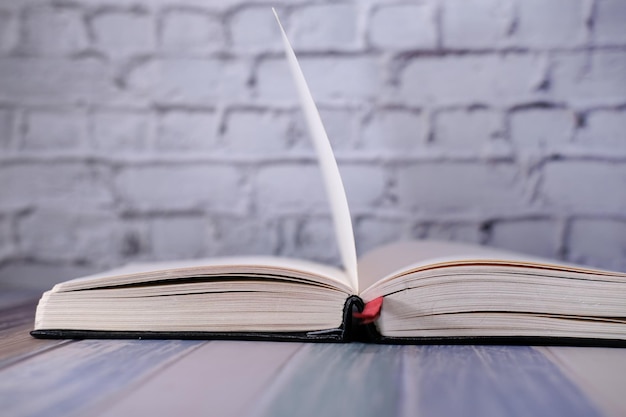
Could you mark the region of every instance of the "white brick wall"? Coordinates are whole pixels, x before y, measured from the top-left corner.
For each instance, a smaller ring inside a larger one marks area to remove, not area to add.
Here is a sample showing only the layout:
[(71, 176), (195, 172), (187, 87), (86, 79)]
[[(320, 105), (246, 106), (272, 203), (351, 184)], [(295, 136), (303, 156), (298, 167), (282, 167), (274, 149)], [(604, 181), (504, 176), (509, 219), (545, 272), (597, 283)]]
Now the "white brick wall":
[(437, 41), (437, 34), (434, 15), (434, 4), (419, 3), (415, 5), (381, 5), (373, 11), (370, 22), (369, 41), (374, 47), (385, 50), (430, 49), (435, 48)]
[(124, 57), (149, 53), (153, 51), (155, 47), (155, 23), (151, 16), (145, 13), (118, 11), (106, 11), (92, 16), (90, 22), (94, 40), (94, 45), (95, 49), (110, 58), (124, 58)]
[(157, 150), (161, 150), (165, 152), (172, 151), (199, 151), (217, 148), (217, 117), (215, 112), (199, 111), (200, 112), (180, 111), (171, 111), (160, 115), (160, 119), (155, 146)]
[(38, 150), (42, 152), (46, 150), (54, 151), (74, 149), (89, 146), (89, 136), (87, 128), (87, 119), (84, 112), (78, 111), (35, 111), (28, 112), (25, 116), (25, 122), (23, 128), (23, 135), (20, 147), (24, 149)]
[(108, 110), (104, 109), (93, 112), (91, 123), (92, 129), (93, 147), (100, 152), (116, 153), (123, 154), (126, 152), (136, 152), (148, 149), (154, 137), (154, 115), (146, 111), (120, 110)]
[(316, 51), (350, 50), (355, 48), (357, 44), (357, 25), (358, 13), (355, 5), (345, 4), (326, 4), (301, 7), (294, 11), (290, 20), (293, 36), (289, 36), (295, 48)]
[[(136, 260), (242, 254), (276, 254), (335, 262), (339, 261), (319, 173), (282, 52), (279, 35), (269, 7), (254, 0), (137, 0), (130, 3), (119, 0), (25, 0), (0, 4), (0, 285), (48, 286), (56, 280)], [(622, 0), (431, 0), (392, 2), (377, 0), (340, 2), (301, 0), (276, 4), (299, 56), (339, 159), (354, 217), (360, 252), (396, 239), (433, 238), (474, 242), (626, 271), (626, 3)]]
[(436, 113), (434, 117), (433, 142), (436, 146), (444, 148), (448, 152), (453, 154), (464, 153), (471, 153), (476, 154), (488, 149), (490, 143), (503, 136), (503, 118), (500, 112), (492, 110), (480, 108), (481, 109), (464, 109), (444, 110)]
[(174, 10), (164, 13), (160, 21), (161, 26), (160, 37), (160, 44), (162, 49), (167, 53), (175, 56), (179, 56), (187, 54), (204, 54), (219, 50), (224, 46), (225, 38), (224, 29), (218, 16), (196, 10), (181, 9), (183, 10)]
[(517, 24), (515, 33), (513, 37), (516, 43), (521, 45), (539, 48), (560, 47), (572, 47), (581, 45), (587, 37), (585, 21), (591, 10), (591, 0), (525, 0), (517, 2)]
[(511, 41), (508, 36), (515, 21), (514, 4), (513, 0), (444, 0), (442, 6), (443, 10), (441, 22), (442, 42), (446, 48), (459, 49), (471, 49), (490, 48), (507, 45)]
[(54, 8), (47, 6), (37, 7), (25, 7), (22, 25), (22, 37), (18, 46), (23, 53), (38, 56), (50, 56), (75, 54), (84, 51), (89, 45), (87, 30), (80, 10), (73, 8)]
[(624, 17), (626, 14), (626, 2), (619, 0), (597, 0), (595, 20), (596, 26), (593, 34), (593, 38), (596, 44), (618, 45), (623, 44), (626, 40), (626, 32), (624, 29)]
[(562, 109), (540, 108), (531, 108), (512, 112), (510, 116), (510, 132), (511, 140), (514, 145), (521, 152), (535, 151), (539, 148), (558, 148), (572, 141), (575, 122), (575, 114), (570, 110)]

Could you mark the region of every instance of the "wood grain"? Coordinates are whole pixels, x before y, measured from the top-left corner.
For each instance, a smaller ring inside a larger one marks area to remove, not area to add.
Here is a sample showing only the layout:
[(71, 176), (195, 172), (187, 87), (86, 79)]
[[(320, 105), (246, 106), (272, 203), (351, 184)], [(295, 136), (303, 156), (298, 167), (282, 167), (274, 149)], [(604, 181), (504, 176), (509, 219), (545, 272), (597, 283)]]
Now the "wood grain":
[(84, 411), (114, 395), (125, 390), (135, 382), (162, 368), (188, 351), (199, 346), (203, 342), (195, 341), (106, 340), (87, 340), (65, 345), (61, 348), (48, 351), (0, 371), (0, 406), (4, 415), (13, 416), (57, 416), (84, 415)]
[(0, 304), (2, 307), (0, 310), (0, 369), (4, 368), (32, 356), (46, 351), (67, 343), (72, 342), (67, 340), (40, 340), (32, 338), (29, 333), (32, 329), (35, 315), (35, 311), (37, 300), (32, 297), (32, 292), (17, 292), (14, 297), (12, 292), (6, 292), (0, 298)]
[(252, 416), (342, 416), (349, 415), (372, 416), (552, 416), (558, 415), (577, 416), (598, 416), (602, 414), (572, 382), (551, 362), (539, 352), (529, 347), (473, 346), (389, 346), (350, 344), (346, 345), (308, 345), (295, 355), (261, 400)]
[(397, 416), (401, 406), (401, 382), (402, 346), (388, 346), (354, 343), (352, 344), (308, 344), (301, 349), (284, 368), (249, 414), (255, 416)]
[(29, 334), (33, 327), (31, 323), (0, 331), (0, 369), (4, 368), (35, 355), (43, 353), (48, 350), (53, 349), (65, 344), (72, 343), (72, 340), (49, 340), (35, 339)]
[(212, 415), (224, 417), (243, 415), (247, 409), (255, 406), (254, 400), (264, 391), (281, 368), (303, 345), (299, 343), (213, 341), (205, 344), (156, 375), (136, 389), (107, 404), (97, 415), (101, 417), (132, 415), (166, 416), (183, 415), (187, 417)]
[[(418, 410), (420, 415), (431, 416), (445, 415), (456, 416), (595, 416), (602, 415), (580, 390), (542, 354), (528, 346), (407, 346), (409, 359), (404, 370), (405, 379), (416, 379), (410, 383), (418, 387), (418, 392), (406, 397), (413, 403), (411, 407)], [(407, 371), (413, 375), (406, 376)]]
[(538, 349), (545, 353), (555, 364), (590, 396), (598, 406), (604, 410), (608, 415), (616, 417), (626, 416), (626, 349), (614, 348), (590, 348), (568, 347), (543, 347)]

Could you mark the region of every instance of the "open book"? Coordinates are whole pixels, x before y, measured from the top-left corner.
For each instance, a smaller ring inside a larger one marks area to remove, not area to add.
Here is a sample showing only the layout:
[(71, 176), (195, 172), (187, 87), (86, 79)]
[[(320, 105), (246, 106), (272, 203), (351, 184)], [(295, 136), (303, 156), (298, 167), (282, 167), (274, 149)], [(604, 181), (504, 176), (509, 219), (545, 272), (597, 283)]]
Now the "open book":
[(311, 138), (314, 142), (331, 208), (343, 269), (301, 260), (270, 257), (243, 257), (132, 265), (104, 273), (63, 282), (44, 294), (38, 305), (33, 336), (57, 338), (221, 338), (336, 341), (361, 340), (395, 342), (462, 341), (579, 344), (622, 344), (626, 342), (626, 274), (543, 260), (489, 248), (442, 242), (411, 241), (382, 246), (357, 260), (353, 231), (347, 201), (339, 171), (319, 114), (293, 51), (281, 27), (288, 62), (294, 78)]

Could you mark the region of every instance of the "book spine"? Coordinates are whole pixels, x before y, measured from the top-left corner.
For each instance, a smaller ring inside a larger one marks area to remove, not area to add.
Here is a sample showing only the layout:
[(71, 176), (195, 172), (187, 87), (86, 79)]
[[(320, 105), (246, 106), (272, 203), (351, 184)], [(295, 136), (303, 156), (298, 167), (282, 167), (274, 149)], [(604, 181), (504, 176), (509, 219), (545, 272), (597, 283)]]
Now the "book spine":
[(364, 318), (374, 317), (376, 314), (372, 315), (371, 312), (376, 303), (366, 311), (367, 306), (359, 296), (351, 296), (346, 301), (344, 309), (343, 327), (343, 340), (347, 342), (353, 341), (358, 342), (376, 342), (381, 338), (374, 323), (374, 320), (370, 321)]

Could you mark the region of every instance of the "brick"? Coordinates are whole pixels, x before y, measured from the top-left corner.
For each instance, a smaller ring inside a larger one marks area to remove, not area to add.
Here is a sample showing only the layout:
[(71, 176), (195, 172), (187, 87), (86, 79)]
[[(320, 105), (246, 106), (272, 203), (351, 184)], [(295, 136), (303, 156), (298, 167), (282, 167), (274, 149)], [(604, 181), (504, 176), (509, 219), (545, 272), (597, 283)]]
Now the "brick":
[(13, 147), (14, 115), (12, 111), (8, 109), (4, 109), (0, 108), (0, 149), (9, 149)]
[[(288, 68), (287, 63), (284, 59), (262, 59), (256, 70), (256, 87), (255, 95), (258, 100), (264, 102), (270, 101), (273, 102), (278, 101), (295, 103), (298, 96)], [(320, 104), (316, 92), (312, 92), (316, 103)], [(310, 71), (304, 71), (308, 83)], [(299, 59), (301, 66), (303, 65), (302, 60), (307, 58)]]
[(327, 58), (313, 59), (303, 62), (303, 68), (311, 74), (308, 80), (311, 90), (317, 100), (332, 100), (336, 98), (355, 99), (360, 100), (374, 97), (380, 92), (382, 81), (381, 69), (376, 59), (368, 57), (357, 57), (335, 58)]
[(413, 229), (413, 238), (435, 240), (439, 240), (464, 242), (477, 244), (481, 242), (481, 234), (477, 223), (470, 223), (442, 221), (427, 221), (425, 222), (418, 222)]
[(510, 120), (511, 139), (516, 146), (518, 150), (523, 151), (530, 149), (557, 147), (571, 142), (573, 136), (575, 120), (575, 116), (572, 111), (564, 109), (548, 109), (538, 108), (512, 112)]
[(235, 51), (242, 52), (251, 52), (282, 51), (282, 44), (281, 35), (275, 19), (272, 13), (265, 7), (246, 7), (236, 12), (232, 17), (230, 21), (230, 30), (232, 38), (232, 47)]
[(327, 217), (322, 218), (288, 218), (283, 221), (281, 226), (283, 244), (279, 255), (338, 265), (340, 262), (338, 247), (334, 232), (334, 227), (331, 219)]
[(225, 148), (227, 152), (244, 153), (250, 153), (264, 155), (273, 155), (286, 150), (290, 147), (290, 130), (293, 125), (290, 114), (250, 110), (243, 110), (230, 112), (226, 119), (226, 129), (224, 133)]
[(49, 290), (54, 285), (59, 282), (78, 277), (90, 275), (102, 271), (102, 267), (91, 265), (80, 265), (59, 263), (55, 264), (49, 263), (33, 263), (26, 261), (14, 261), (16, 262), (5, 263), (0, 269), (0, 279), (3, 289), (8, 288), (15, 288), (21, 290), (32, 290), (40, 293)]
[(618, 44), (622, 45), (626, 44), (626, 30), (624, 27), (626, 19), (626, 3), (622, 0), (601, 0), (596, 2), (594, 23), (593, 30), (593, 35), (594, 43), (599, 44)]
[[(401, 74), (399, 92), (399, 96), (409, 103), (422, 104), (465, 104), (488, 103), (513, 103), (533, 97), (537, 76), (541, 69), (540, 60), (535, 56), (524, 54), (510, 54), (505, 56), (486, 55), (452, 56), (420, 58), (410, 61)], [(468, 74), (471, 74), (471, 82), (468, 82)]]
[(626, 272), (626, 222), (618, 220), (604, 219), (576, 219), (572, 224), (569, 236), (569, 248), (568, 259), (573, 262), (589, 265), (606, 269)]
[(550, 258), (556, 257), (560, 241), (559, 234), (559, 226), (555, 221), (540, 219), (525, 219), (523, 220), (507, 220), (494, 222), (491, 229), (491, 235), (489, 241), (489, 245), (522, 253)]
[(623, 103), (626, 96), (626, 84), (623, 79), (626, 72), (626, 51), (595, 51), (588, 54), (579, 52), (561, 53), (554, 56), (551, 90), (556, 98), (589, 105), (597, 103), (602, 104), (609, 102)]
[[(326, 108), (320, 108), (320, 115), (332, 147), (336, 151), (352, 149), (356, 146), (357, 130), (359, 124), (360, 124), (358, 112), (350, 109)], [(298, 150), (314, 151), (313, 144), (309, 135), (303, 115), (299, 111), (295, 113), (293, 124), (289, 127), (288, 138), (291, 148)]]
[[(321, 172), (317, 165), (282, 164), (264, 167), (255, 175), (256, 195), (257, 204), (263, 212), (300, 213), (311, 210), (325, 212), (329, 210), (328, 200), (322, 183)], [(347, 165), (339, 167), (351, 210), (358, 210), (374, 206), (379, 203), (382, 198), (386, 184), (386, 179), (384, 173), (380, 167), (360, 165)]]
[(326, 51), (331, 50), (354, 49), (357, 44), (357, 20), (358, 14), (355, 6), (347, 4), (322, 4), (298, 8), (293, 11), (291, 21), (292, 25), (289, 36), (296, 50), (321, 50)]
[[(147, 0), (140, 2), (135, 2), (129, 3), (128, 0), (80, 0), (79, 3), (88, 6), (95, 6), (115, 8), (127, 8), (134, 7), (151, 10), (157, 12), (164, 9), (176, 7), (202, 10), (206, 9), (217, 12), (227, 13), (245, 4), (259, 4), (269, 4), (264, 0), (253, 0), (244, 2), (241, 0), (183, 0), (175, 2), (171, 0)], [(289, 4), (298, 5), (311, 0), (291, 0)], [(272, 9), (268, 9), (270, 14)], [(9, 0), (1, 0), (4, 1), (11, 1)]]
[(246, 216), (219, 215), (217, 216), (212, 216), (213, 228), (211, 247), (211, 254), (218, 256), (259, 255), (275, 255), (278, 247), (279, 241), (277, 222), (274, 220), (269, 220), (248, 215)]
[(117, 11), (99, 13), (94, 17), (91, 23), (92, 30), (94, 34), (95, 46), (109, 56), (115, 58), (150, 52), (155, 49), (155, 27), (151, 16), (140, 13), (134, 13)]
[(545, 203), (552, 207), (572, 213), (606, 213), (623, 214), (626, 209), (626, 165), (587, 161), (557, 161), (546, 164), (543, 173), (543, 181), (538, 193)]
[(193, 112), (174, 111), (163, 114), (160, 119), (156, 144), (157, 149), (183, 151), (204, 150), (213, 149), (218, 145), (217, 128), (217, 118), (214, 112)]
[(586, 146), (595, 147), (602, 147), (613, 151), (621, 149), (626, 151), (626, 111), (622, 110), (598, 110), (590, 113), (586, 116), (584, 125), (576, 134), (576, 141)]
[(411, 165), (398, 169), (397, 180), (398, 202), (401, 208), (414, 209), (430, 213), (461, 212), (497, 213), (523, 210), (527, 205), (522, 184), (517, 170), (514, 166), (506, 164), (451, 163), (444, 164), (422, 163), (418, 165)]
[(80, 11), (76, 9), (66, 8), (37, 7), (27, 9), (24, 20), (21, 44), (21, 49), (30, 54), (43, 55), (65, 55), (74, 54), (84, 51), (89, 45), (86, 28), (83, 21), (83, 17)]
[(68, 104), (101, 103), (111, 101), (119, 96), (113, 84), (113, 73), (109, 67), (94, 59), (84, 59), (76, 60), (0, 58), (0, 100), (13, 103), (40, 104), (51, 104), (55, 105)]
[(45, 164), (29, 163), (6, 164), (0, 168), (0, 208), (30, 207), (39, 204), (62, 206), (76, 205), (82, 207), (105, 207), (112, 204), (113, 198), (106, 176), (98, 174), (95, 170), (81, 163), (49, 163)]
[(165, 14), (162, 21), (162, 28), (160, 34), (160, 43), (162, 48), (169, 53), (177, 55), (180, 54), (186, 54), (205, 53), (215, 51), (223, 48), (225, 41), (225, 37), (224, 30), (221, 23), (218, 18), (212, 15), (196, 11), (182, 10), (172, 10)]
[(118, 152), (145, 150), (150, 146), (154, 133), (153, 121), (150, 115), (146, 113), (125, 111), (99, 111), (93, 115), (93, 146), (97, 149)]
[(34, 255), (35, 259), (39, 261), (52, 262), (59, 261), (86, 262), (98, 264), (104, 264), (113, 262), (118, 259), (118, 252), (120, 236), (120, 230), (114, 216), (110, 212), (100, 211), (84, 211), (66, 207), (62, 208), (49, 208), (36, 210), (20, 221), (18, 225), (19, 244), (22, 252)]
[(152, 60), (136, 67), (127, 76), (127, 81), (130, 88), (135, 94), (141, 97), (147, 97), (160, 103), (173, 104), (201, 105), (212, 104), (219, 100), (230, 100), (234, 101), (246, 99), (248, 70), (243, 62), (216, 60), (183, 59), (179, 60)]
[(22, 148), (33, 150), (62, 150), (84, 148), (90, 140), (88, 130), (86, 113), (77, 111), (30, 111), (26, 117), (26, 127), (22, 141)]
[(385, 172), (382, 167), (371, 165), (354, 165), (344, 164), (339, 167), (350, 207), (352, 209), (357, 210), (373, 207), (381, 203), (387, 183)]
[(189, 259), (201, 257), (206, 252), (206, 241), (209, 234), (210, 228), (206, 219), (202, 217), (187, 217), (177, 218), (168, 217), (154, 219), (150, 222), (151, 230), (152, 255), (158, 259)]
[(563, 47), (580, 45), (585, 42), (586, 34), (586, 11), (589, 7), (588, 0), (552, 0), (548, 2), (541, 0), (524, 0), (517, 3), (517, 27), (513, 36), (515, 44), (536, 47)]
[(18, 40), (18, 20), (15, 14), (7, 10), (0, 9), (0, 54), (10, 53), (16, 47)]
[(410, 228), (406, 220), (396, 219), (374, 218), (367, 217), (357, 221), (354, 226), (355, 230), (357, 249), (360, 255), (385, 244), (391, 243), (402, 240), (406, 240), (410, 238), (409, 234)]
[(254, 176), (256, 206), (264, 213), (294, 213), (301, 214), (306, 211), (312, 210), (328, 212), (328, 205), (319, 167), (315, 164), (282, 164), (262, 167)]
[(503, 133), (503, 121), (501, 116), (498, 112), (485, 109), (462, 110), (454, 110), (442, 111), (435, 114), (434, 121), (434, 145), (454, 152), (461, 151), (470, 151), (474, 152), (486, 149), (494, 139), (502, 137)]
[(514, 6), (512, 0), (446, 0), (443, 4), (443, 8), (441, 20), (442, 32), (442, 43), (445, 48), (490, 48), (499, 47), (507, 44), (507, 35), (513, 23), (514, 17)]
[(124, 168), (114, 180), (114, 185), (124, 209), (142, 212), (182, 212), (197, 211), (206, 209), (236, 213), (242, 210), (243, 203), (239, 184), (240, 176), (235, 168), (228, 166), (187, 163), (183, 166), (177, 165), (141, 166)]
[[(317, 102), (331, 101), (339, 99), (356, 100), (361, 100), (375, 97), (381, 91), (382, 75), (378, 62), (372, 57), (325, 57), (323, 58), (302, 58), (300, 62), (313, 96)], [(262, 61), (258, 69), (257, 80), (257, 89), (261, 100), (297, 101), (297, 96), (293, 84), (292, 78), (284, 60), (267, 59)]]
[(372, 150), (395, 153), (400, 153), (411, 152), (425, 145), (426, 133), (426, 125), (422, 114), (406, 110), (387, 110), (376, 111), (371, 120), (368, 120), (363, 128), (361, 147), (365, 149)]
[[(351, 110), (320, 108), (320, 115), (325, 127), (329, 139), (334, 150), (343, 150), (352, 148), (356, 139), (358, 122), (357, 113)], [(305, 134), (304, 142), (310, 146), (312, 140)]]
[(435, 10), (431, 3), (412, 5), (392, 5), (380, 6), (373, 11), (369, 25), (369, 41), (373, 46), (383, 49), (399, 50), (422, 49), (432, 49), (436, 47), (437, 39), (435, 21)]
[(150, 225), (150, 217), (131, 216), (130, 218), (125, 218), (121, 220), (121, 241), (119, 245), (118, 251), (123, 258), (123, 263), (155, 259), (152, 253), (152, 237)]

